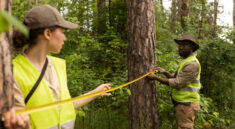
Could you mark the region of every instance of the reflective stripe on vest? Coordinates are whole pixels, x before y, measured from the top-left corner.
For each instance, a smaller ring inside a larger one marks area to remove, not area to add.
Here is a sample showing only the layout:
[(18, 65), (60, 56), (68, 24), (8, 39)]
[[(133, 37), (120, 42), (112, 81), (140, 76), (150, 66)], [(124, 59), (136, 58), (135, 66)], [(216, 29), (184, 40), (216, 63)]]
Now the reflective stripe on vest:
[(199, 89), (194, 87), (185, 87), (180, 89), (180, 90), (186, 91), (199, 92)]
[(195, 80), (193, 81), (191, 82), (193, 83), (200, 83), (200, 80)]
[[(61, 125), (61, 129), (73, 129), (74, 128), (75, 120), (72, 120), (72, 121), (65, 123)], [(48, 129), (59, 129), (59, 125), (57, 125), (55, 126)]]
[[(60, 107), (60, 113), (56, 107), (42, 111), (37, 112), (30, 114), (30, 118), (31, 126), (32, 129), (62, 129), (62, 125), (69, 123), (72, 125), (71, 128), (65, 128), (68, 129), (73, 129), (74, 123), (75, 118), (76, 116), (73, 104), (69, 103), (70, 104), (65, 104), (61, 106)], [(21, 89), (24, 96), (25, 98), (29, 92), (38, 78), (40, 74), (37, 70), (24, 56), (20, 55), (18, 55), (13, 61), (13, 65), (14, 65), (13, 69), (14, 75), (17, 81), (17, 82)], [(53, 96), (47, 84), (44, 79), (42, 79), (38, 87), (28, 102), (26, 106), (27, 107), (37, 107), (37, 106), (46, 104), (51, 103), (55, 101)], [(56, 71), (60, 86), (60, 99), (63, 100), (71, 98), (67, 87), (66, 65), (64, 60), (59, 58), (48, 56), (51, 60)]]
[(55, 126), (48, 129), (59, 129), (59, 125), (57, 125)]
[(61, 129), (73, 129), (75, 124), (75, 120), (68, 122), (61, 125)]
[(177, 71), (177, 74), (178, 76), (184, 67), (186, 65), (191, 62), (196, 61), (196, 62), (199, 66), (199, 72), (197, 77), (196, 80), (193, 81), (184, 87), (180, 89), (173, 89), (172, 92), (172, 97), (175, 101), (180, 102), (199, 102), (200, 98), (199, 93), (198, 93), (201, 87), (200, 80), (201, 67), (199, 62), (195, 56), (191, 56), (187, 58), (181, 62)]

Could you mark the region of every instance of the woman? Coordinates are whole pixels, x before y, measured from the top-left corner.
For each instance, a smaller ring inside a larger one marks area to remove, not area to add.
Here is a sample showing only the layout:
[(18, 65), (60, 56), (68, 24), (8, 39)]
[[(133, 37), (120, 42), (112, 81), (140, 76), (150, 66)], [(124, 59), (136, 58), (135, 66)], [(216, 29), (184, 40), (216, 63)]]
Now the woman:
[[(64, 60), (53, 56), (48, 56), (48, 53), (60, 53), (63, 45), (66, 40), (66, 36), (64, 34), (64, 29), (73, 29), (78, 28), (76, 24), (69, 22), (63, 19), (58, 10), (50, 6), (41, 5), (31, 9), (24, 19), (24, 24), (29, 28), (30, 32), (29, 39), (25, 40), (25, 38), (20, 34), (16, 32), (13, 39), (14, 46), (23, 50), (13, 61), (13, 71), (18, 85), (15, 86), (15, 104), (18, 109), (21, 109), (27, 107), (34, 107), (62, 100), (69, 99), (70, 95), (67, 86), (66, 66)], [(30, 123), (31, 127), (29, 126), (26, 128), (41, 129), (73, 129), (76, 115), (74, 108), (76, 109), (88, 103), (99, 96), (97, 96), (85, 99), (84, 99), (77, 102), (65, 104), (57, 108), (53, 108), (38, 112), (30, 114)], [(40, 83), (36, 89), (26, 103), (24, 102), (34, 85), (38, 79), (45, 63), (45, 62), (49, 62), (44, 75)], [(110, 89), (110, 84), (102, 84), (93, 90), (85, 94), (87, 94)], [(105, 93), (100, 96), (107, 96), (111, 94), (110, 93)]]

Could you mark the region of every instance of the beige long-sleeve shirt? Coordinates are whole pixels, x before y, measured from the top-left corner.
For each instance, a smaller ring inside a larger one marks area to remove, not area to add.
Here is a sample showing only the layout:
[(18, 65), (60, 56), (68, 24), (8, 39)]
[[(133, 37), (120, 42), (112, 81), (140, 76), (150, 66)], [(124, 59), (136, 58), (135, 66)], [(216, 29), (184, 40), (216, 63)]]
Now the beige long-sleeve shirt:
[[(175, 89), (181, 88), (185, 86), (190, 83), (196, 79), (199, 73), (199, 65), (196, 61), (192, 61), (194, 62), (191, 62), (184, 66), (184, 67), (180, 73), (178, 73), (180, 74), (175, 77), (177, 78), (170, 78), (169, 81), (169, 85), (173, 88), (177, 88)], [(194, 53), (193, 55), (195, 55)]]

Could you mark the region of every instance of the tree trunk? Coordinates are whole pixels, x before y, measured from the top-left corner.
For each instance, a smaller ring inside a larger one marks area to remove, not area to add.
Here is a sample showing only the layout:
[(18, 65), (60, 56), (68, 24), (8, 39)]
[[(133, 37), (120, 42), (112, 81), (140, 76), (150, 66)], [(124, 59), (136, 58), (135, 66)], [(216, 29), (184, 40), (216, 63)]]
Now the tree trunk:
[(39, 2), (39, 0), (35, 0), (35, 5), (38, 6)]
[(77, 13), (78, 17), (77, 15), (78, 20), (81, 25), (81, 28), (79, 30), (79, 34), (83, 35), (86, 34), (86, 30), (84, 24), (85, 26), (85, 1), (87, 0), (80, 0), (78, 1), (76, 0), (71, 1), (73, 2), (73, 5), (78, 5), (77, 9), (78, 11), (78, 15)]
[(108, 14), (109, 20), (109, 27), (112, 26), (113, 26), (111, 18), (111, 0), (108, 0), (108, 8), (109, 16)]
[(233, 0), (233, 28), (235, 28), (235, 0)]
[(214, 19), (213, 24), (214, 22), (213, 27), (213, 31), (212, 36), (215, 37), (216, 37), (217, 33), (216, 30), (217, 32), (217, 21), (218, 7), (218, 0), (214, 0)]
[(201, 10), (201, 18), (199, 26), (199, 30), (198, 37), (200, 39), (202, 39), (204, 35), (203, 31), (204, 27), (203, 29), (205, 14), (206, 14), (206, 10), (205, 12), (206, 8), (205, 6), (206, 0), (202, 0), (201, 3), (202, 1), (201, 5), (202, 3)]
[(176, 31), (176, 19), (177, 21), (176, 16), (176, 12), (177, 14), (176, 9), (176, 0), (172, 0), (172, 4), (171, 13), (172, 11), (171, 15), (172, 13), (171, 18), (171, 29), (174, 34)]
[(164, 11), (163, 0), (160, 0), (160, 5), (162, 13)]
[(106, 0), (97, 0), (97, 4), (98, 8), (97, 6), (98, 12), (98, 17), (97, 15), (98, 19), (97, 30), (98, 34), (102, 34), (106, 32), (107, 27), (106, 22)]
[(89, 34), (90, 30), (90, 26), (91, 28), (90, 23), (90, 12), (91, 12), (90, 8), (91, 10), (90, 5), (90, 1), (88, 0), (86, 2), (86, 21), (87, 31)]
[[(11, 30), (8, 32), (4, 32), (0, 34), (0, 119), (1, 119), (3, 114), (9, 110), (13, 105), (14, 98), (13, 95), (13, 82), (12, 65), (12, 61), (11, 63), (12, 57), (12, 51), (11, 46), (12, 48), (11, 39)], [(0, 0), (0, 8), (11, 13), (11, 0)]]
[(180, 22), (181, 21), (181, 17), (180, 19), (181, 15), (181, 6), (182, 0), (177, 0), (177, 21)]
[(32, 4), (31, 1), (32, 0), (28, 0), (28, 9), (31, 9)]
[(181, 23), (181, 27), (185, 30), (186, 30), (186, 26), (188, 25), (186, 25), (188, 17), (189, 17), (189, 0), (181, 0), (181, 9), (180, 13)]
[[(138, 77), (154, 69), (155, 63), (155, 7), (154, 0), (147, 0), (143, 1), (135, 0), (127, 0), (128, 18), (128, 29), (127, 27), (128, 33), (128, 77), (129, 81), (133, 80)], [(131, 95), (129, 99), (129, 129), (157, 129), (158, 125), (156, 107), (157, 100), (156, 87), (155, 83), (152, 81), (150, 81), (146, 78), (145, 78), (135, 83), (130, 85)]]
[[(235, 0), (233, 0), (233, 34), (235, 34)], [(235, 38), (233, 38), (233, 45), (235, 45)]]

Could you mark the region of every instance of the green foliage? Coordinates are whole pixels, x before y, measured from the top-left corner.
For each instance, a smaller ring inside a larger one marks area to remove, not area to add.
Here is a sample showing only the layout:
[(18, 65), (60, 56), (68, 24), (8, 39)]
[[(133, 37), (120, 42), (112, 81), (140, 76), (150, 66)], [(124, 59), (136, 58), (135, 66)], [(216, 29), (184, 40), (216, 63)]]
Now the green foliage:
[(127, 46), (126, 42), (121, 40), (120, 38), (116, 33), (113, 28), (108, 28), (108, 29), (105, 34), (102, 35), (98, 37), (98, 39), (101, 43), (102, 52), (101, 54), (102, 62), (100, 62), (103, 66), (107, 68), (108, 66), (108, 69), (113, 70), (108, 72), (109, 73), (113, 71), (116, 72), (121, 72), (126, 69), (126, 58), (127, 58), (126, 54)]
[(209, 39), (207, 45), (202, 46), (202, 48), (199, 55), (199, 60), (201, 60), (202, 69), (203, 71), (201, 75), (201, 79), (203, 86), (202, 93), (211, 98), (212, 102), (214, 106), (211, 107), (210, 110), (214, 108), (215, 111), (218, 111), (218, 117), (217, 117), (210, 121), (212, 122), (209, 124), (220, 127), (222, 128), (227, 127), (233, 123), (230, 122), (235, 120), (235, 105), (234, 101), (235, 95), (234, 96), (235, 88), (235, 66), (234, 68), (235, 56), (234, 54), (235, 50), (235, 46), (232, 44), (230, 44), (225, 41), (218, 38), (214, 39)]
[(28, 1), (22, 0), (14, 0), (12, 6), (12, 15), (16, 16), (16, 17), (22, 22), (25, 15), (31, 8), (28, 4)]
[(114, 31), (118, 33), (118, 34), (122, 40), (126, 40), (127, 38), (127, 29), (126, 31), (127, 25), (127, 6), (125, 0), (114, 0), (116, 1), (112, 1), (110, 5), (110, 9), (109, 24), (110, 27), (113, 27)]
[(10, 15), (6, 12), (4, 10), (0, 10), (0, 33), (3, 31), (8, 31), (9, 27), (9, 24), (12, 24), (14, 28), (18, 30), (27, 36), (28, 36), (28, 29), (14, 17)]
[(224, 124), (225, 126), (227, 122), (222, 118), (221, 117), (219, 112), (215, 104), (211, 98), (207, 97), (206, 98), (203, 94), (199, 95), (201, 96), (200, 106), (201, 108), (198, 113), (197, 116), (197, 120), (196, 118), (195, 124), (196, 128), (210, 128), (214, 127), (224, 128)]
[[(61, 11), (65, 19), (78, 24), (80, 28), (66, 31), (67, 40), (60, 54), (55, 56), (63, 57), (67, 62), (67, 66), (68, 84), (70, 92), (73, 97), (83, 94), (93, 89), (102, 83), (111, 83), (113, 87), (127, 82), (127, 57), (126, 53), (127, 47), (127, 13), (126, 2), (122, 0), (111, 1), (110, 5), (106, 4), (104, 17), (100, 17), (101, 21), (105, 21), (105, 33), (99, 33), (97, 29), (99, 25), (97, 11), (97, 0), (71, 0), (67, 1), (59, 0), (40, 0), (38, 4), (49, 4)], [(234, 60), (235, 44), (229, 44), (220, 38), (212, 39), (213, 5), (208, 3), (207, 0), (200, 1), (196, 0), (190, 2), (190, 15), (187, 21), (187, 32), (191, 33), (201, 38), (198, 42), (202, 48), (198, 53), (202, 68), (201, 81), (203, 85), (201, 96), (201, 109), (196, 117), (195, 126), (196, 129), (205, 128), (235, 128), (234, 121), (234, 106), (234, 73), (235, 69)], [(77, 110), (76, 129), (128, 129), (128, 98), (131, 94), (127, 86), (121, 89), (114, 91), (110, 97), (102, 97), (87, 105)], [(181, 59), (178, 55), (177, 46), (172, 39), (179, 38), (184, 32), (179, 21), (176, 21), (176, 33), (172, 33), (170, 28), (171, 20), (171, 12), (162, 8), (159, 2), (155, 6), (156, 34), (156, 62), (157, 66), (162, 67), (172, 73), (176, 70)], [(174, 108), (169, 95), (171, 90), (168, 86), (158, 83), (157, 88), (158, 99), (157, 108), (159, 119), (159, 129), (171, 129), (176, 127)], [(14, 0), (12, 7), (12, 14), (22, 21), (24, 16), (28, 10), (35, 6), (36, 2), (32, 1), (29, 5), (28, 1), (22, 0)], [(223, 33), (218, 25), (218, 34), (226, 35), (225, 40), (234, 41), (234, 31), (227, 33)], [(0, 14), (0, 28), (7, 27)], [(204, 19), (200, 18), (204, 15)]]
[[(163, 33), (159, 31), (159, 35), (164, 38), (163, 39), (159, 41), (156, 42), (156, 48), (157, 61), (156, 63), (158, 67), (161, 67), (172, 73), (174, 73), (176, 70), (178, 66), (179, 65), (177, 65), (180, 60), (180, 57), (178, 56), (177, 49), (177, 44), (171, 39), (176, 36), (174, 35), (163, 35)], [(175, 114), (174, 111), (174, 104), (173, 106), (170, 96), (171, 90), (172, 89), (167, 86), (163, 84), (159, 83), (157, 83), (157, 91), (158, 99), (157, 108), (159, 120), (159, 129), (169, 129), (176, 128)], [(170, 38), (165, 38), (168, 36), (173, 36)]]
[[(99, 38), (95, 39), (89, 35), (83, 36), (76, 36), (78, 31), (76, 30), (67, 31), (69, 34), (67, 38), (68, 40), (64, 46), (59, 56), (66, 59), (67, 63), (67, 67), (68, 83), (69, 89), (72, 96), (77, 96), (87, 92), (93, 89), (100, 84), (110, 82), (112, 86), (116, 86), (124, 83), (127, 81), (126, 60), (125, 61), (126, 55), (122, 53), (126, 48), (125, 44), (114, 31), (112, 28), (109, 28), (107, 32), (103, 35), (99, 36)], [(123, 126), (127, 126), (127, 109), (127, 103), (130, 93), (129, 89), (126, 87), (119, 90), (112, 92), (112, 96), (107, 98), (101, 99), (96, 100), (96, 102), (83, 107), (77, 111), (78, 118), (76, 125), (80, 126), (76, 128), (90, 127), (90, 126), (102, 129), (103, 128), (108, 128), (109, 125), (114, 129), (121, 122)], [(113, 119), (113, 121), (118, 121), (115, 123), (105, 123), (101, 124), (104, 120), (109, 121), (107, 120)], [(118, 114), (122, 113), (123, 116), (112, 115), (113, 113)], [(96, 116), (94, 120), (93, 114), (101, 114)], [(107, 112), (111, 115), (106, 116)], [(94, 122), (91, 125), (90, 120)], [(121, 120), (125, 120), (124, 124)], [(123, 108), (123, 110), (116, 110)]]

